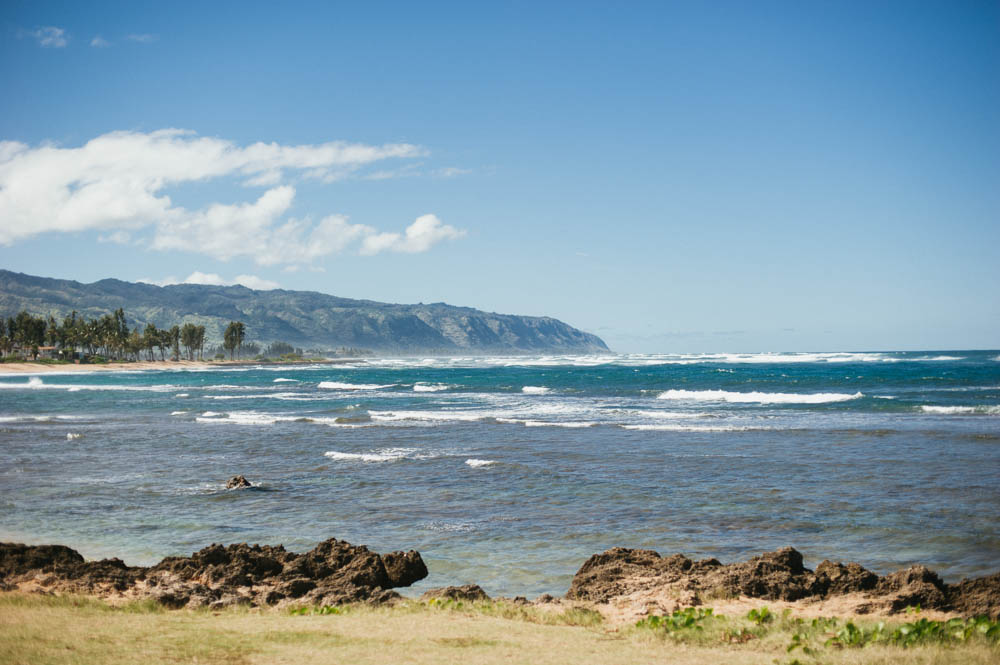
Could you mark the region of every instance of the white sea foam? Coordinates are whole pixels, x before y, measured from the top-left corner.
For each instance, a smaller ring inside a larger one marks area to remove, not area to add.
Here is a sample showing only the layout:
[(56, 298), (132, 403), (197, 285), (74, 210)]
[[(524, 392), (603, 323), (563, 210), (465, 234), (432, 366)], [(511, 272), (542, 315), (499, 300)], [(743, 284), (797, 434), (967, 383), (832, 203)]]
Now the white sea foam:
[(814, 404), (839, 402), (862, 398), (863, 394), (859, 392), (853, 394), (839, 393), (819, 393), (805, 394), (783, 393), (747, 392), (735, 392), (720, 390), (708, 390), (694, 391), (681, 389), (664, 391), (658, 395), (658, 399), (669, 400), (698, 401), (696, 402), (717, 401), (735, 403), (791, 403)]
[(486, 467), (497, 463), (493, 460), (488, 460), (472, 458), (465, 460), (465, 464), (471, 467), (476, 468)]
[(369, 415), (373, 420), (386, 422), (399, 421), (429, 421), (433, 422), (448, 421), (474, 421), (489, 417), (489, 414), (477, 411), (375, 411), (370, 410)]
[(634, 424), (630, 425), (622, 425), (622, 429), (641, 431), (665, 431), (688, 432), (731, 432), (769, 429), (765, 428), (742, 426), (722, 426), (667, 424)]
[(375, 384), (356, 384), (337, 382), (324, 381), (319, 383), (317, 387), (322, 389), (341, 390), (375, 390), (392, 387), (395, 384), (387, 384), (383, 385)]
[[(174, 411), (169, 415), (174, 416), (185, 415), (189, 413), (189, 411), (185, 410), (182, 410), (178, 411)], [(209, 413), (211, 412), (207, 412), (205, 413)]]
[(174, 396), (177, 398), (185, 398), (189, 397), (189, 393), (179, 393)]
[(667, 419), (671, 420), (678, 419), (693, 419), (713, 417), (713, 414), (705, 412), (677, 411), (641, 410), (633, 412), (637, 415), (644, 417), (655, 419)]
[(281, 400), (290, 401), (318, 401), (327, 400), (330, 398), (323, 396), (316, 396), (309, 393), (283, 392), (269, 395), (265, 397)]
[(413, 391), (418, 392), (438, 392), (448, 390), (451, 386), (447, 384), (439, 384), (416, 383), (413, 387)]
[(522, 393), (527, 394), (533, 394), (537, 395), (550, 393), (551, 389), (543, 386), (524, 386), (522, 389)]
[(951, 415), (962, 414), (993, 415), (1000, 415), (1000, 405), (959, 406), (945, 406), (923, 405), (919, 408), (926, 413)]
[(266, 398), (266, 396), (256, 395), (205, 395), (204, 399), (223, 400), (255, 399), (261, 399)]
[(178, 387), (170, 384), (156, 385), (130, 385), (108, 384), (67, 384), (45, 383), (40, 377), (30, 377), (26, 383), (16, 383), (0, 382), (0, 389), (17, 390), (66, 390), (72, 392), (76, 392), (84, 390), (91, 391), (166, 392), (174, 390)]
[(368, 453), (349, 453), (337, 451), (328, 451), (324, 453), (326, 457), (337, 460), (369, 462), (367, 463), (393, 462), (404, 459), (418, 459), (424, 456), (414, 454), (420, 451), (414, 448), (386, 448)]
[(77, 439), (82, 438), (83, 435), (80, 433), (73, 433), (71, 432), (66, 435), (67, 440), (73, 440)]
[(912, 357), (899, 353), (875, 352), (799, 352), (789, 353), (770, 352), (762, 353), (666, 354), (632, 354), (548, 355), (531, 357), (515, 356), (499, 356), (409, 359), (405, 358), (371, 359), (364, 363), (364, 367), (387, 367), (392, 368), (425, 367), (457, 368), (466, 367), (555, 367), (561, 366), (586, 367), (609, 365), (640, 367), (664, 365), (721, 364), (764, 364), (913, 362), (928, 361), (950, 361), (964, 359), (956, 356), (922, 356)]
[(295, 379), (285, 378), (279, 378), (281, 377), (273, 379), (273, 383), (292, 382), (297, 382), (299, 381)]
[(600, 423), (592, 422), (554, 421), (547, 421), (527, 419), (496, 417), (495, 419), (498, 423), (509, 424), (521, 424), (527, 427), (558, 427), (576, 429), (593, 427)]
[(217, 412), (211, 411), (206, 411), (200, 415), (203, 417), (208, 418), (217, 417), (225, 415), (225, 414)]

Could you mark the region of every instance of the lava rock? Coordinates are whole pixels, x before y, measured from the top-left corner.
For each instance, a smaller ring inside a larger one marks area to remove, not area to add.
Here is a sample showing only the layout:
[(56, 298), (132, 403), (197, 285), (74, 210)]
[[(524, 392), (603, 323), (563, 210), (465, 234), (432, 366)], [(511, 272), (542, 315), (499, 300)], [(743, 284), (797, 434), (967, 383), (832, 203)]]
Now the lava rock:
[(226, 489), (232, 489), (249, 488), (254, 486), (242, 475), (238, 475), (229, 479), (226, 485)]
[(426, 601), (433, 599), (444, 599), (456, 601), (487, 601), (491, 600), (490, 598), (482, 588), (474, 584), (459, 586), (453, 586), (431, 589), (422, 594), (419, 600)]

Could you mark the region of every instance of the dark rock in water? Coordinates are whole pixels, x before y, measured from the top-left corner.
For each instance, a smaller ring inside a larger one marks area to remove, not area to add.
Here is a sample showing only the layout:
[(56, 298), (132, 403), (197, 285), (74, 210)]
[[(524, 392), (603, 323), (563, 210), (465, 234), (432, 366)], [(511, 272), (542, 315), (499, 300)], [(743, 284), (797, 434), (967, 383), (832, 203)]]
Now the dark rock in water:
[(943, 583), (937, 574), (923, 566), (916, 566), (881, 577), (855, 563), (845, 564), (823, 561), (814, 572), (804, 567), (802, 555), (793, 548), (788, 547), (754, 557), (747, 561), (724, 565), (713, 559), (695, 562), (680, 554), (665, 558), (653, 551), (617, 547), (591, 557), (578, 570), (565, 597), (569, 599), (606, 603), (629, 596), (637, 597), (668, 589), (674, 598), (690, 595), (684, 602), (694, 605), (703, 597), (729, 597), (744, 596), (769, 600), (821, 599), (855, 593), (863, 600), (858, 606), (859, 612), (879, 609), (897, 612), (911, 606), (957, 612), (965, 616), (1000, 616), (1000, 574), (968, 580), (952, 586)]
[(425, 592), (419, 599), (426, 601), (432, 599), (445, 599), (457, 601), (489, 601), (490, 597), (485, 592), (482, 588), (477, 585), (472, 584), (460, 586), (453, 586), (431, 589)]
[(238, 475), (233, 477), (226, 483), (226, 489), (249, 488), (254, 486), (242, 475)]
[(290, 599), (327, 604), (360, 602), (383, 603), (399, 599), (392, 587), (406, 586), (427, 576), (426, 566), (417, 552), (395, 552), (382, 556), (365, 548), (331, 538), (304, 554), (285, 551), (284, 547), (241, 544), (225, 546), (214, 544), (186, 557), (168, 557), (152, 567), (128, 567), (119, 558), (87, 563), (76, 551), (60, 546), (30, 546), (0, 543), (0, 582), (9, 585), (30, 581), (46, 582), (55, 590), (108, 595), (129, 594), (152, 597), (166, 607), (218, 607), (238, 604), (267, 605)]

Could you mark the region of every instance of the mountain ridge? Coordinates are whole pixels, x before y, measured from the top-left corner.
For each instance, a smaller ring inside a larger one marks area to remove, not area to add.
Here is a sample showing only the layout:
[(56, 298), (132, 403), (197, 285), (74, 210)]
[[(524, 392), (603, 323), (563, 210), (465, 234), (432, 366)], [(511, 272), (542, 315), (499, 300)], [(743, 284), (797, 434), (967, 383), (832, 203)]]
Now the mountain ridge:
[(88, 284), (70, 280), (29, 275), (0, 269), (0, 316), (9, 317), (23, 310), (38, 316), (62, 318), (74, 310), (90, 319), (124, 308), (130, 327), (152, 323), (161, 328), (190, 322), (205, 326), (209, 344), (220, 343), (225, 326), (233, 319), (245, 322), (249, 340), (265, 343), (279, 341), (316, 348), (361, 347), (384, 353), (416, 352), (443, 355), (458, 353), (501, 353), (518, 354), (538, 352), (584, 353), (609, 351), (605, 343), (598, 336), (578, 330), (555, 318), (492, 313), (472, 308), (441, 303), (399, 304), (346, 298), (317, 292), (280, 289), (259, 291), (241, 285), (227, 286), (184, 284), (165, 286), (107, 278)]

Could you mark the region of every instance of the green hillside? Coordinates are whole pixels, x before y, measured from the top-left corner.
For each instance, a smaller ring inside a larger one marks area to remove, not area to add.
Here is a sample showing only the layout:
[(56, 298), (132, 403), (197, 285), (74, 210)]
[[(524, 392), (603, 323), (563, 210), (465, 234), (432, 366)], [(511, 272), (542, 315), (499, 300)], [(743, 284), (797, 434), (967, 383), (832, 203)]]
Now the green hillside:
[(309, 348), (333, 349), (345, 346), (365, 348), (385, 353), (582, 353), (608, 351), (604, 342), (596, 336), (579, 330), (553, 318), (496, 314), (442, 303), (403, 305), (342, 298), (316, 292), (280, 290), (260, 291), (240, 286), (176, 285), (166, 287), (108, 279), (89, 284), (27, 275), (0, 269), (0, 316), (9, 317), (23, 310), (35, 315), (64, 317), (74, 310), (91, 319), (124, 308), (130, 326), (152, 323), (161, 328), (188, 322), (206, 326), (208, 344), (220, 343), (227, 323), (238, 319), (246, 324), (247, 340), (265, 343), (278, 340)]

